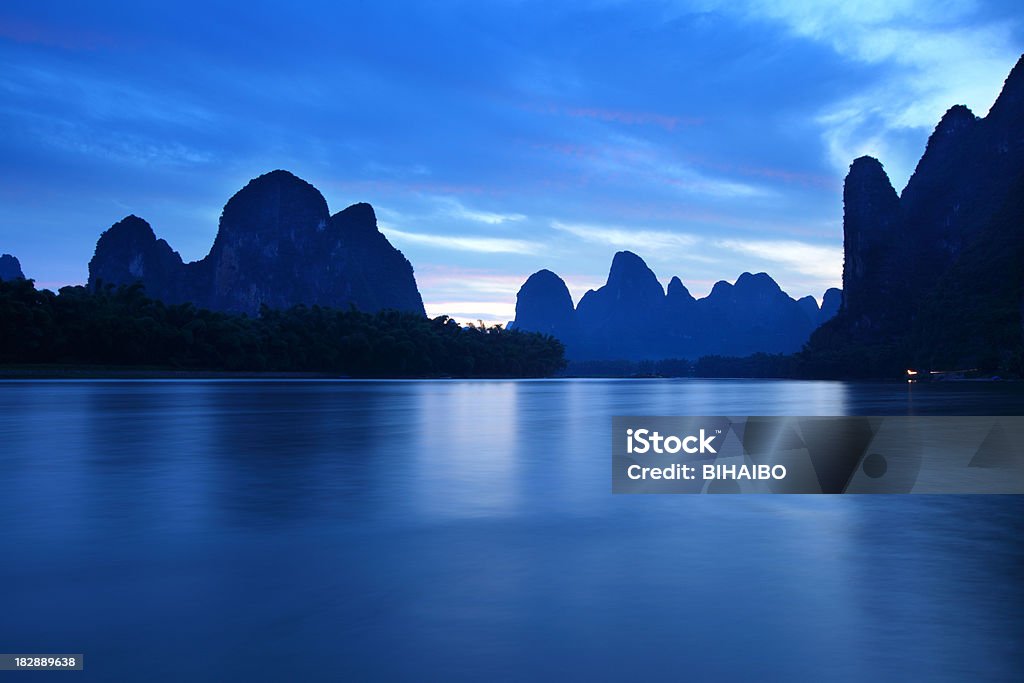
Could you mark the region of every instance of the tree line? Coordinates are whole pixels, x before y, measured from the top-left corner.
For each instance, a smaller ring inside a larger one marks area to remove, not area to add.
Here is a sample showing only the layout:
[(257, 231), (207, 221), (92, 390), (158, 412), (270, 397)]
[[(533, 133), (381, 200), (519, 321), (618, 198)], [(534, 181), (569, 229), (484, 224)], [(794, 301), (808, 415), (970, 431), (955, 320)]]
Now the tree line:
[(540, 377), (553, 375), (565, 366), (563, 344), (550, 336), (481, 325), (464, 327), (445, 315), (431, 319), (413, 313), (390, 311), (374, 313), (301, 305), (284, 310), (262, 309), (257, 317), (204, 310), (189, 304), (167, 304), (147, 297), (141, 284), (117, 287), (105, 286), (92, 290), (79, 286), (61, 288), (58, 293), (36, 288), (31, 280), (0, 281), (0, 364), (44, 364), (97, 365), (192, 370), (328, 373), (356, 377)]

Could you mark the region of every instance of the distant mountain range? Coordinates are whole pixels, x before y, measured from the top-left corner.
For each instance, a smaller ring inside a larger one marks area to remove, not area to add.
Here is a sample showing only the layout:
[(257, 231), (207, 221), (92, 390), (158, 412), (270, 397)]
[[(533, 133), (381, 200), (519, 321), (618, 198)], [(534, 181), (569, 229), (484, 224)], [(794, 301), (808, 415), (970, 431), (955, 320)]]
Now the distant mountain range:
[(962, 104), (949, 108), (930, 137), (924, 153), (903, 192), (898, 196), (878, 159), (864, 156), (853, 161), (844, 186), (844, 302), (838, 315), (813, 335), (807, 358), (828, 373), (842, 375), (874, 366), (876, 375), (911, 365), (924, 368), (977, 368), (1018, 373), (1024, 370), (1022, 315), (1024, 308), (1024, 55), (1010, 73), (988, 115), (980, 119)]
[(514, 329), (543, 332), (559, 338), (566, 346), (567, 357), (573, 360), (695, 358), (705, 355), (747, 355), (759, 352), (790, 353), (800, 350), (814, 329), (837, 313), (843, 296), (838, 288), (826, 291), (821, 309), (811, 296), (794, 301), (768, 274), (743, 274), (732, 284), (720, 280), (707, 297), (695, 299), (677, 277), (672, 278), (666, 291), (644, 261), (633, 252), (623, 251), (615, 254), (605, 286), (587, 292), (574, 308), (567, 286), (557, 274), (544, 269), (530, 276), (517, 295)]
[(389, 309), (425, 314), (410, 262), (379, 232), (372, 206), (361, 202), (331, 216), (325, 199), (314, 186), (286, 171), (277, 170), (255, 178), (228, 201), (221, 215), (219, 229), (209, 254), (201, 260), (187, 264), (163, 239), (157, 239), (148, 222), (132, 214), (101, 234), (89, 267), (89, 288), (105, 284), (119, 285), (142, 282), (148, 295), (169, 303), (189, 302), (213, 310), (254, 314), (264, 305), (275, 309), (301, 304), (346, 308), (353, 306), (368, 313)]

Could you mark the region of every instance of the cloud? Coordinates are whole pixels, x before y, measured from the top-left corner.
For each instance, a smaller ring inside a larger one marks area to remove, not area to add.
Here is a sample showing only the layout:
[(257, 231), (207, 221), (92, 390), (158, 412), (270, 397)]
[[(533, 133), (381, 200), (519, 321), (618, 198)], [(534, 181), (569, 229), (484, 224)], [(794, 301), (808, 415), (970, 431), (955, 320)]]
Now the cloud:
[(49, 117), (76, 123), (88, 118), (109, 130), (116, 130), (122, 122), (144, 123), (173, 126), (182, 129), (204, 129), (221, 121), (222, 117), (209, 108), (194, 102), (187, 92), (133, 85), (129, 82), (108, 76), (96, 76), (82, 68), (35, 66), (12, 61), (3, 61), (0, 89), (6, 93), (6, 108), (34, 118), (43, 116), (40, 112), (50, 111)]
[(668, 260), (684, 260), (713, 263), (719, 260), (695, 248), (701, 244), (701, 239), (694, 234), (661, 230), (629, 229), (620, 227), (573, 223), (554, 221), (551, 225), (554, 229), (593, 243), (605, 245), (621, 250), (629, 250), (647, 260), (664, 262)]
[(458, 235), (443, 235), (407, 232), (381, 224), (381, 228), (389, 238), (393, 238), (397, 241), (443, 249), (484, 253), (533, 254), (539, 251), (541, 245), (523, 240), (487, 237)]
[(447, 205), (447, 214), (455, 218), (490, 225), (497, 225), (508, 222), (515, 222), (525, 220), (526, 216), (520, 213), (500, 213), (470, 209), (456, 199), (451, 197), (438, 198), (443, 204)]
[(466, 297), (471, 294), (478, 294), (492, 297), (496, 294), (513, 298), (518, 290), (529, 276), (525, 274), (515, 274), (499, 273), (478, 269), (436, 265), (431, 264), (417, 269), (416, 280), (421, 289), (429, 289), (436, 293), (440, 292), (457, 293), (456, 296)]
[(504, 213), (480, 210), (469, 208), (456, 197), (450, 196), (424, 195), (420, 194), (416, 198), (420, 203), (420, 210), (407, 210), (399, 211), (389, 207), (379, 207), (378, 212), (389, 220), (399, 223), (421, 222), (427, 220), (433, 221), (452, 218), (461, 221), (496, 226), (511, 222), (518, 222), (526, 220), (527, 216), (521, 213)]
[(716, 246), (777, 264), (793, 272), (812, 277), (833, 286), (841, 281), (843, 258), (842, 248), (812, 244), (793, 240), (746, 240), (726, 239), (715, 242)]
[(36, 139), (43, 143), (93, 159), (105, 159), (116, 163), (147, 167), (156, 165), (178, 167), (208, 164), (215, 160), (214, 152), (173, 141), (163, 142), (156, 140), (151, 136), (98, 129), (89, 126), (54, 120), (44, 120), (40, 118), (37, 125), (29, 129)]
[(648, 187), (665, 187), (689, 197), (696, 196), (720, 199), (750, 199), (771, 197), (777, 194), (766, 187), (698, 171), (692, 164), (684, 162), (669, 149), (640, 138), (621, 135), (613, 135), (603, 142), (589, 145), (587, 154), (559, 152), (565, 157), (573, 161), (588, 173), (598, 173), (608, 181), (635, 183)]
[(886, 66), (870, 85), (825, 107), (815, 116), (830, 163), (844, 174), (852, 159), (866, 153), (889, 162), (890, 174), (898, 188), (907, 180), (921, 149), (900, 148), (901, 136), (907, 130), (931, 130), (950, 106), (964, 103), (980, 116), (986, 114), (1021, 51), (1011, 22), (981, 16), (978, 4), (969, 0), (872, 0), (857, 2), (838, 0), (798, 0), (793, 2), (757, 1), (719, 6), (725, 11), (742, 13), (746, 18), (781, 23), (792, 35), (825, 45), (850, 62), (871, 67)]
[(653, 125), (670, 132), (681, 126), (696, 126), (704, 124), (704, 120), (699, 117), (687, 117), (640, 111), (635, 111), (586, 106), (564, 106), (552, 104), (545, 106), (526, 106), (527, 110), (548, 114), (587, 119), (633, 126), (638, 125)]
[(516, 294), (528, 275), (496, 272), (484, 269), (434, 264), (426, 264), (416, 269), (416, 280), (424, 299), (427, 312), (432, 317), (447, 315), (462, 323), (483, 320), (486, 324), (505, 323), (514, 318)]
[(587, 224), (566, 223), (555, 221), (551, 224), (554, 229), (571, 234), (584, 240), (632, 250), (639, 249), (653, 251), (672, 250), (692, 247), (699, 242), (699, 238), (693, 235), (668, 231), (634, 230), (618, 227), (610, 227)]

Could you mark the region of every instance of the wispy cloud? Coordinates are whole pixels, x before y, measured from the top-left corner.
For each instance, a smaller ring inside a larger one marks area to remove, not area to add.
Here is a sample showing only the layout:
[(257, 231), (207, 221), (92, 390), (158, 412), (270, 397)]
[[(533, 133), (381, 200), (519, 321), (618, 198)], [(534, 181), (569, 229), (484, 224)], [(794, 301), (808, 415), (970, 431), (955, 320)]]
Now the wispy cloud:
[(454, 197), (443, 197), (438, 200), (447, 207), (446, 214), (458, 219), (491, 225), (498, 225), (508, 222), (515, 222), (524, 220), (526, 216), (520, 213), (504, 213), (471, 209)]
[(471, 208), (455, 196), (416, 193), (417, 206), (411, 210), (398, 211), (390, 207), (380, 207), (379, 213), (388, 219), (397, 223), (407, 223), (428, 221), (435, 222), (442, 219), (496, 226), (506, 223), (523, 221), (527, 219), (526, 214), (511, 212), (501, 212)]
[(397, 241), (443, 249), (484, 253), (533, 254), (540, 250), (540, 245), (535, 243), (522, 240), (476, 236), (432, 234), (407, 232), (382, 224), (381, 228), (389, 238), (393, 238)]
[(163, 142), (152, 137), (125, 132), (98, 130), (93, 127), (60, 121), (41, 121), (30, 131), (40, 142), (94, 159), (104, 159), (119, 163), (146, 167), (156, 165), (174, 167), (195, 166), (212, 162), (216, 158), (211, 151), (189, 146), (178, 142)]
[(615, 226), (606, 226), (555, 221), (551, 224), (554, 229), (574, 236), (591, 243), (609, 246), (615, 249), (632, 251), (647, 261), (665, 262), (691, 261), (706, 263), (715, 263), (719, 259), (698, 248), (702, 241), (698, 236), (687, 233), (662, 230), (632, 229)]
[[(139, 86), (106, 76), (97, 76), (83, 69), (27, 65), (12, 61), (6, 61), (1, 65), (0, 90), (5, 92), (6, 108), (36, 117), (44, 110), (61, 111), (63, 119), (76, 123), (85, 118), (112, 129), (111, 121), (168, 125), (191, 129), (207, 127), (220, 121), (221, 117), (212, 110), (196, 102), (186, 93)], [(50, 117), (59, 118), (54, 112)]]
[(497, 273), (487, 270), (430, 264), (417, 269), (416, 278), (420, 287), (435, 292), (446, 292), (450, 295), (462, 298), (475, 298), (477, 294), (482, 298), (492, 298), (496, 294), (512, 299), (529, 274), (519, 274)]
[(889, 67), (872, 84), (825, 108), (816, 118), (831, 163), (843, 173), (854, 157), (867, 154), (888, 160), (897, 187), (907, 179), (920, 150), (905, 159), (896, 145), (900, 131), (933, 128), (945, 110), (955, 104), (965, 104), (978, 114), (984, 116), (1000, 89), (1006, 74), (1021, 52), (1011, 23), (979, 17), (979, 5), (971, 0), (871, 0), (854, 3), (842, 0), (805, 0), (794, 2), (758, 1), (720, 6), (726, 11), (742, 13), (753, 19), (779, 22), (795, 36), (827, 45), (845, 59), (865, 65)]
[(560, 148), (553, 148), (588, 173), (600, 174), (606, 181), (621, 179), (631, 184), (641, 184), (646, 187), (662, 187), (687, 196), (711, 197), (717, 199), (754, 199), (771, 197), (777, 194), (765, 186), (731, 178), (721, 174), (710, 174), (698, 169), (667, 148), (637, 137), (615, 134), (602, 141), (589, 145), (584, 154), (574, 147), (567, 153)]
[(704, 123), (704, 118), (662, 114), (653, 112), (636, 111), (589, 106), (566, 106), (554, 104), (527, 106), (527, 110), (548, 114), (565, 116), (573, 118), (581, 118), (632, 126), (639, 125), (652, 125), (662, 128), (667, 131), (673, 131), (680, 126), (696, 126)]
[(612, 227), (589, 224), (554, 222), (550, 225), (556, 230), (570, 234), (590, 242), (600, 243), (619, 248), (647, 250), (651, 251), (674, 250), (691, 247), (698, 243), (699, 238), (691, 234), (666, 231), (635, 230), (619, 227)]
[(790, 240), (747, 240), (725, 239), (714, 242), (716, 246), (779, 265), (793, 272), (813, 277), (827, 283), (831, 286), (838, 284), (841, 280), (843, 257), (843, 253), (840, 247), (825, 246)]

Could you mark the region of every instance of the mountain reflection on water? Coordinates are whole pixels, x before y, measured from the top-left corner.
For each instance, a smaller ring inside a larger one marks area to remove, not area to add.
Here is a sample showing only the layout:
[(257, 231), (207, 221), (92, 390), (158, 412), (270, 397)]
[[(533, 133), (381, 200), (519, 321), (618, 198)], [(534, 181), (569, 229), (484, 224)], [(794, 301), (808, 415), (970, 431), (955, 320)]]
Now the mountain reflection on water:
[(87, 680), (550, 679), (627, 679), (1014, 680), (1024, 665), (1018, 634), (1024, 621), (1024, 502), (1013, 496), (613, 496), (610, 491), (609, 419), (616, 414), (773, 415), (1024, 414), (1024, 389), (1014, 384), (905, 385), (767, 381), (557, 380), (549, 381), (104, 381), (0, 383), (0, 505), (6, 561), (0, 564), (0, 649), (9, 652), (84, 652)]

